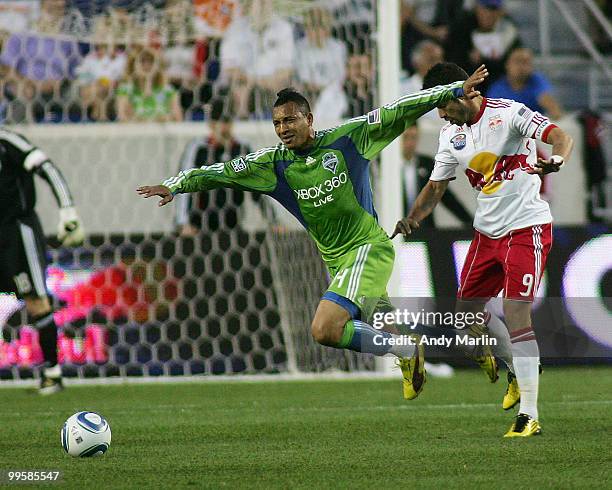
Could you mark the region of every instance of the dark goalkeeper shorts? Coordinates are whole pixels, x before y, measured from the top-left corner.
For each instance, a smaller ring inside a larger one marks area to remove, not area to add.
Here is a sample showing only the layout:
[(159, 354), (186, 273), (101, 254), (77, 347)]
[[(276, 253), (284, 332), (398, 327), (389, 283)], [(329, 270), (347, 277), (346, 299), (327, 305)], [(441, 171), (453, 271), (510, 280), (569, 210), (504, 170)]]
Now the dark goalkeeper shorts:
[(43, 297), (47, 295), (45, 279), (46, 263), (46, 242), (42, 228), (36, 214), (26, 217), (20, 218), (13, 223), (0, 225), (0, 293), (16, 293), (18, 297), (30, 296)]

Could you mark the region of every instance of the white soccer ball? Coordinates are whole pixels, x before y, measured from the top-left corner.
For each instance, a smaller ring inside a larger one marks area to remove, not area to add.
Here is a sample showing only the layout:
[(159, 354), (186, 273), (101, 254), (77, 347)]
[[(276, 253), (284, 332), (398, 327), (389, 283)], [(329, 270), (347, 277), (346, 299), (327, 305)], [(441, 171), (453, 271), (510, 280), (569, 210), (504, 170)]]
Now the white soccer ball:
[(101, 456), (108, 450), (111, 440), (111, 430), (107, 421), (100, 415), (94, 412), (82, 411), (75, 414), (68, 418), (61, 431), (61, 442), (64, 449), (69, 455), (76, 457), (82, 457)]

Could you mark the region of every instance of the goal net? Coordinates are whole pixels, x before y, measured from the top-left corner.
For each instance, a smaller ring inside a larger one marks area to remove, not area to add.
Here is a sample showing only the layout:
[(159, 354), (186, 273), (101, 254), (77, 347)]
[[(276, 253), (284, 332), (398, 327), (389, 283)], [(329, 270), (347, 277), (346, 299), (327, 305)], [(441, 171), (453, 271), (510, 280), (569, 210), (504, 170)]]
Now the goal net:
[[(310, 321), (329, 278), (308, 235), (272, 203), (235, 190), (217, 190), (193, 197), (186, 224), (178, 214), (179, 202), (161, 209), (135, 195), (137, 185), (155, 184), (176, 173), (192, 151), (206, 164), (229, 159), (232, 141), (251, 151), (277, 142), (269, 117), (275, 91), (290, 84), (305, 92), (312, 102), (318, 128), (371, 110), (376, 100), (375, 0), (285, 1), (261, 0), (215, 0), (155, 1), (123, 0), (26, 2), (0, 2), (0, 65), (4, 98), (0, 107), (2, 121), (44, 150), (62, 171), (72, 191), (88, 236), (82, 248), (60, 248), (52, 238), (58, 214), (50, 191), (38, 181), (38, 213), (50, 240), (47, 286), (56, 308), (55, 318), (60, 329), (59, 352), (65, 375), (82, 377), (181, 375), (375, 369), (371, 358), (315, 345), (310, 336)], [(36, 331), (28, 326), (23, 304), (10, 295), (0, 294), (0, 379), (25, 379), (36, 376), (41, 354)], [(213, 141), (228, 141), (220, 153), (207, 152)]]

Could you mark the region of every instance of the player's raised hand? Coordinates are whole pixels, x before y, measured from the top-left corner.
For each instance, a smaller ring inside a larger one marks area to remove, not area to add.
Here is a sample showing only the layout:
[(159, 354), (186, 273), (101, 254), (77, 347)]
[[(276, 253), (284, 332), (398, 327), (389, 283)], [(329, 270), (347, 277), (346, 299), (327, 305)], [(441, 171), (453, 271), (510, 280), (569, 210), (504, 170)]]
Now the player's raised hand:
[(156, 196), (163, 198), (159, 201), (158, 206), (163, 206), (167, 204), (173, 200), (174, 196), (168, 187), (161, 185), (155, 186), (144, 186), (137, 188), (137, 193), (145, 198)]
[(420, 226), (419, 222), (417, 220), (407, 217), (397, 222), (397, 223), (393, 233), (390, 237), (392, 240), (396, 235), (401, 234), (407, 237), (411, 234), (413, 230), (417, 230)]
[(544, 175), (555, 172), (559, 172), (561, 166), (563, 165), (564, 161), (563, 157), (558, 155), (554, 155), (547, 159), (539, 158), (535, 166), (527, 170), (527, 173), (531, 174)]
[(463, 86), (464, 96), (470, 99), (474, 98), (481, 95), (480, 91), (476, 90), (475, 91), (475, 87), (483, 82), (487, 78), (489, 74), (487, 69), (484, 64), (475, 70), (475, 72), (464, 82)]

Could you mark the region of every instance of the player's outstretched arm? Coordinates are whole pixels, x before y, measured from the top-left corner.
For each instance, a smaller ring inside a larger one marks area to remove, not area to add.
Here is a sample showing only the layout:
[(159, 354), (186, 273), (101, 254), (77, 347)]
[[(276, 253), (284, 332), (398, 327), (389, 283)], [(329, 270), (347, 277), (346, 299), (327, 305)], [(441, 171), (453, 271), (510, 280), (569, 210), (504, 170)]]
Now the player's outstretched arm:
[(390, 237), (392, 240), (396, 235), (401, 234), (407, 237), (414, 231), (420, 227), (420, 221), (427, 217), (431, 213), (442, 198), (448, 186), (449, 180), (437, 181), (430, 180), (421, 191), (407, 217), (397, 222), (396, 226), (393, 233)]
[(357, 118), (329, 133), (330, 139), (338, 136), (340, 132), (347, 132), (350, 136), (361, 155), (367, 160), (371, 160), (393, 140), (401, 134), (420, 117), (442, 103), (447, 102), (454, 98), (464, 97), (471, 99), (482, 94), (474, 88), (487, 78), (488, 72), (485, 65), (481, 65), (466, 81), (459, 80), (450, 84), (435, 87), (406, 95), (392, 102), (370, 112), (362, 118)]
[(487, 78), (489, 74), (487, 69), (485, 65), (483, 64), (475, 70), (473, 74), (464, 82), (463, 87), (464, 96), (470, 99), (472, 99), (482, 94), (477, 89), (476, 91), (475, 87), (482, 83)]
[(155, 186), (141, 186), (136, 190), (139, 195), (145, 198), (149, 198), (154, 196), (158, 196), (162, 198), (158, 203), (159, 207), (166, 205), (174, 199), (174, 195), (172, 193), (169, 188), (163, 185), (157, 185)]

